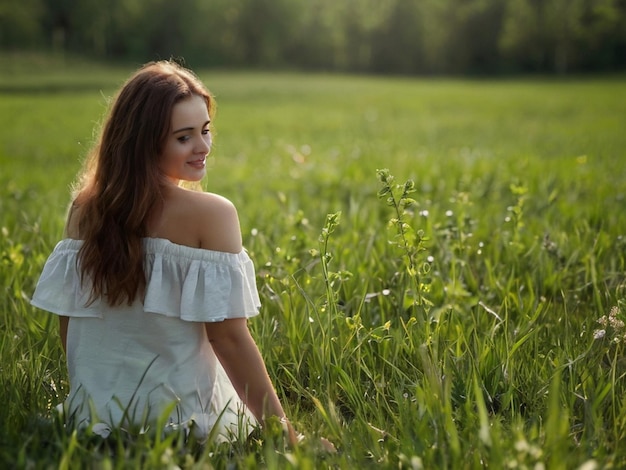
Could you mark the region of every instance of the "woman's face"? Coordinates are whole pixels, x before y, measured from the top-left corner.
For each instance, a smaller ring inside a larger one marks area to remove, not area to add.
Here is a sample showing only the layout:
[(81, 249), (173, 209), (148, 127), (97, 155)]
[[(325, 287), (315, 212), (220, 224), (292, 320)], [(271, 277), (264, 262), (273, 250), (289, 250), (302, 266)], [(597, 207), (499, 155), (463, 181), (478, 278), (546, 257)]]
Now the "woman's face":
[(169, 180), (176, 184), (182, 181), (200, 181), (206, 173), (206, 157), (210, 151), (212, 142), (209, 127), (210, 119), (205, 99), (195, 95), (178, 102), (173, 107), (170, 126), (159, 162), (159, 169)]

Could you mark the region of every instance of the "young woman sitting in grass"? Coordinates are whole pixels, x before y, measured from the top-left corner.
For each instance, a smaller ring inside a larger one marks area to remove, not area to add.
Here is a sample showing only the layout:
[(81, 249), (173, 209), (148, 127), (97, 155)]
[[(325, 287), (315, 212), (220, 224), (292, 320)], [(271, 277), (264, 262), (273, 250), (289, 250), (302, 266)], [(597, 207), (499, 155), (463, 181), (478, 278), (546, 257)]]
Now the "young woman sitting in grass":
[(198, 78), (190, 71), (166, 60), (145, 65), (125, 83), (112, 105), (100, 137), (88, 159), (67, 218), (66, 238), (58, 243), (44, 268), (31, 303), (36, 306), (59, 315), (61, 338), (66, 352), (71, 390), (63, 407), (69, 424), (79, 427), (97, 423), (108, 428), (186, 427), (203, 439), (215, 428), (222, 435), (246, 435), (249, 429), (240, 429), (256, 419), (262, 425), (272, 415), (283, 422), (292, 445), (298, 439), (284, 412), (247, 325), (247, 319), (258, 314), (260, 305), (253, 264), (243, 247), (236, 208), (220, 195), (184, 189), (180, 182), (199, 182), (205, 174), (206, 159), (211, 147), (211, 124), (216, 102)]

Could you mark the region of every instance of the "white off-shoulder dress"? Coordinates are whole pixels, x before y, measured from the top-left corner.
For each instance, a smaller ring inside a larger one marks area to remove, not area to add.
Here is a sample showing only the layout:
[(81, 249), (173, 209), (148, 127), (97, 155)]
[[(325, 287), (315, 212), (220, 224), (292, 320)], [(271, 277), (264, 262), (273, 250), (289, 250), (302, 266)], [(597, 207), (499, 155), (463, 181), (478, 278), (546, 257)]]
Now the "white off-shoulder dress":
[(240, 400), (207, 339), (204, 322), (217, 322), (232, 318), (248, 318), (259, 314), (260, 304), (252, 261), (244, 250), (237, 254), (200, 249), (175, 244), (166, 239), (148, 238), (143, 240), (147, 283), (145, 298), (136, 300), (132, 305), (111, 307), (99, 299), (87, 306), (90, 285), (81, 286), (76, 257), (83, 241), (70, 239), (60, 241), (46, 262), (31, 302), (35, 306), (56, 314), (69, 317), (67, 340), (67, 360), (71, 392), (63, 405), (67, 419), (76, 426), (92, 424), (109, 427), (153, 426), (157, 425), (190, 427), (199, 438), (206, 437), (216, 425), (216, 436), (242, 435), (241, 424), (251, 424), (253, 419)]

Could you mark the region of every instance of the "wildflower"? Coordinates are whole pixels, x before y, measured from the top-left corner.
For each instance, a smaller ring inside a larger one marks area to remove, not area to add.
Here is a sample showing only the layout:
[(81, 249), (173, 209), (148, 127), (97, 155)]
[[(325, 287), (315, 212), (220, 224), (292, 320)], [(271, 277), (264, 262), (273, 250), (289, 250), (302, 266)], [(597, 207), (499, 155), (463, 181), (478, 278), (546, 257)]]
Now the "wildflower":
[(612, 342), (618, 343), (626, 339), (625, 323), (622, 319), (618, 318), (619, 310), (618, 306), (613, 306), (610, 310), (608, 316), (604, 315), (596, 321), (602, 328), (596, 329), (593, 334), (594, 339), (600, 339), (605, 337), (608, 331)]
[(618, 307), (614, 306), (610, 310), (608, 319), (610, 326), (616, 330), (620, 330), (624, 328), (624, 323), (621, 319), (617, 318), (619, 311)]

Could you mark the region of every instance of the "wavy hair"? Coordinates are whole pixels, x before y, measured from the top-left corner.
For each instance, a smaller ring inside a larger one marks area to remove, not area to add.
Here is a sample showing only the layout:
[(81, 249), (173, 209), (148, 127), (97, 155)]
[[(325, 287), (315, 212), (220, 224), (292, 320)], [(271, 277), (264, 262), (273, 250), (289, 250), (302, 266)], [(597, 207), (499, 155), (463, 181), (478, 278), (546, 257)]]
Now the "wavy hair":
[(146, 283), (142, 238), (146, 236), (149, 218), (163, 201), (164, 179), (159, 170), (158, 164), (171, 123), (172, 109), (177, 102), (192, 96), (204, 97), (210, 116), (214, 114), (215, 103), (210, 93), (193, 72), (171, 61), (159, 61), (146, 64), (133, 74), (121, 88), (113, 101), (99, 138), (89, 154), (74, 194), (73, 207), (79, 208), (78, 233), (83, 242), (78, 255), (78, 267), (82, 284), (87, 278), (92, 286), (88, 305), (100, 297), (112, 306), (133, 302), (138, 295), (144, 295)]

